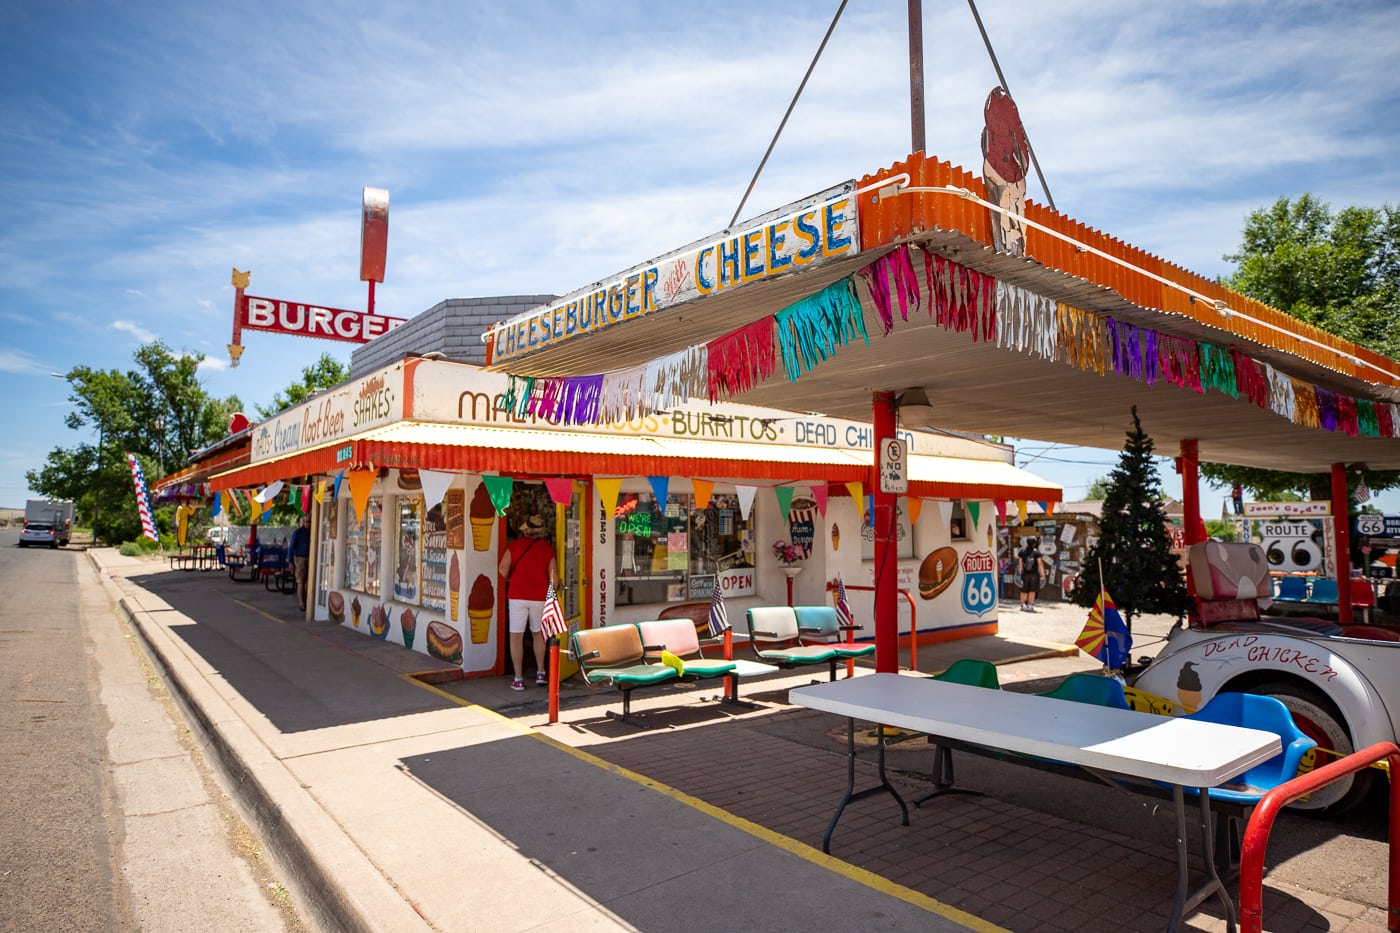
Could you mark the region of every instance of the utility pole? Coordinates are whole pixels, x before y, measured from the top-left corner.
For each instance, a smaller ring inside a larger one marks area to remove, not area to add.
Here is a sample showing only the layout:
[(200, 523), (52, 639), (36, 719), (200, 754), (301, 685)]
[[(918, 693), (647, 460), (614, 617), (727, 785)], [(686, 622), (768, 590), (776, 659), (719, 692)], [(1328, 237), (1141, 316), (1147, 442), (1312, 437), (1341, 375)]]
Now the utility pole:
[(924, 79), (924, 64), (922, 34), (922, 0), (908, 0), (908, 24), (912, 152), (926, 152), (926, 145)]

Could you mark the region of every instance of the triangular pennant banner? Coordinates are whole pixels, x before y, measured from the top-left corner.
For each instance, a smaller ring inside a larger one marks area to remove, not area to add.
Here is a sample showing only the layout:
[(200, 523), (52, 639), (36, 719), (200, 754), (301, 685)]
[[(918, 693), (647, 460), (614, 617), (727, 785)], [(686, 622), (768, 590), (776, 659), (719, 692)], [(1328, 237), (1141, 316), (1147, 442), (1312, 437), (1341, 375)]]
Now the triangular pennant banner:
[(223, 509), (223, 492), (214, 497), (211, 507), (211, 519), (215, 518), (221, 514)]
[(1044, 509), (1047, 516), (1053, 515), (1056, 504), (1058, 504), (1052, 501), (1048, 501), (1045, 505)]
[(861, 513), (862, 524), (866, 519), (865, 510), (865, 499), (863, 491), (863, 483), (859, 482), (845, 482), (845, 486)]
[(255, 497), (250, 497), (249, 504), (249, 522), (253, 525), (257, 524), (262, 513), (263, 509), (262, 502)]
[(788, 487), (780, 486), (775, 488), (775, 492), (784, 524), (788, 523), (790, 515), (792, 502), (795, 491), (793, 487)]
[(488, 494), (498, 516), (504, 516), (510, 502), (513, 485), (513, 477), (505, 476), (499, 476), (483, 475), (482, 479), (486, 486)]
[(981, 502), (966, 501), (966, 508), (971, 521), (971, 527), (966, 530), (969, 536), (977, 530), (980, 526), (980, 520)]
[(317, 503), (324, 504), (327, 490), (326, 487), (326, 481), (323, 479), (318, 482), (315, 494), (315, 499)]
[(455, 476), (454, 472), (420, 469), (419, 476), (424, 499), (424, 509), (429, 511), (441, 503)]
[(817, 506), (818, 511), (821, 516), (825, 518), (827, 508), (829, 489), (826, 484), (818, 484), (811, 487), (812, 494)]
[(616, 509), (620, 490), (621, 477), (594, 477), (594, 484), (607, 515), (613, 515)]
[(649, 476), (648, 480), (655, 496), (658, 507), (664, 510), (668, 500), (669, 480), (669, 476)]
[(1046, 513), (1046, 501), (1037, 501), (1036, 504), (1038, 508), (1041, 513)]
[(334, 478), (333, 493), (333, 498), (337, 500), (340, 498), (342, 481), (345, 475), (344, 470), (336, 474)]
[(938, 512), (938, 528), (945, 531), (950, 528), (953, 509), (953, 503), (948, 500), (935, 500), (935, 505)]
[(305, 484), (298, 487), (298, 496), (300, 503), (301, 509), (304, 514), (309, 514), (310, 511), (311, 497), (309, 493), (310, 489), (310, 484)]
[(566, 477), (553, 477), (544, 479), (545, 485), (554, 504), (567, 507), (572, 501), (574, 486), (572, 478)]
[(351, 470), (348, 475), (352, 503), (355, 509), (358, 521), (362, 521), (365, 517), (368, 501), (377, 476), (377, 471), (370, 469), (362, 469), (358, 470)]
[(995, 504), (999, 522), (1004, 525), (1006, 521), (1007, 505), (1005, 500), (996, 500)]
[(284, 485), (283, 481), (278, 480), (272, 483), (267, 486), (254, 497), (258, 502), (265, 505), (270, 502), (272, 502), (281, 491)]
[(1018, 511), (1020, 524), (1024, 526), (1027, 522), (1028, 508), (1028, 504), (1026, 500), (1017, 500), (1016, 504)]
[(911, 525), (916, 524), (923, 506), (924, 500), (917, 498), (909, 498), (907, 502)]
[(702, 510), (707, 509), (715, 484), (713, 481), (698, 479), (691, 480), (695, 503), (695, 508)]
[(736, 492), (739, 500), (742, 519), (748, 520), (756, 493), (758, 487), (754, 486), (736, 485)]

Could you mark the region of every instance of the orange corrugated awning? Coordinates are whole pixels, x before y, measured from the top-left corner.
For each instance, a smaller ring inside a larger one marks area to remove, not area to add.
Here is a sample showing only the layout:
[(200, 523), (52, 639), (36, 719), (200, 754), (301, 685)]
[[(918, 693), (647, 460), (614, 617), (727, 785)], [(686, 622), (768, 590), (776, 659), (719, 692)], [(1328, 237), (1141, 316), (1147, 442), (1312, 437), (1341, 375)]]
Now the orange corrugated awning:
[[(215, 476), (214, 489), (256, 486), (279, 479), (346, 468), (406, 467), (478, 473), (578, 476), (607, 475), (712, 477), (748, 481), (869, 482), (873, 456), (869, 451), (794, 445), (741, 443), (662, 437), (403, 422), (353, 438)], [(932, 498), (1025, 499), (1059, 502), (1062, 489), (1009, 463), (912, 454), (909, 461), (910, 495)]]

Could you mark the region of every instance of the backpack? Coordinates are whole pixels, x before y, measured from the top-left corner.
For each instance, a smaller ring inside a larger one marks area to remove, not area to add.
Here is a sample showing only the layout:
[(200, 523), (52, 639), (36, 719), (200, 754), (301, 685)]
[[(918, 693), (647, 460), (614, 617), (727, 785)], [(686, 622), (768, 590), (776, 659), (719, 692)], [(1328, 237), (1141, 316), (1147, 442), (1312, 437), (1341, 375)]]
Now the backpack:
[(1038, 551), (1032, 551), (1028, 554), (1024, 549), (1019, 556), (1020, 560), (1020, 568), (1022, 574), (1039, 574), (1040, 570), (1040, 557)]

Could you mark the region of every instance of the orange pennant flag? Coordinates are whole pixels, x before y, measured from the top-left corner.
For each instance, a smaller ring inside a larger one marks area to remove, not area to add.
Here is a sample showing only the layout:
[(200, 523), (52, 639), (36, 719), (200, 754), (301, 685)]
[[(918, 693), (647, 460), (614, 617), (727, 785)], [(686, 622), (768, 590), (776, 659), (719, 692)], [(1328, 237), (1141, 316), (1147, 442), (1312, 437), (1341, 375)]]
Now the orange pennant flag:
[(917, 523), (923, 504), (924, 500), (917, 498), (910, 498), (907, 502), (911, 525)]
[(363, 519), (374, 483), (377, 476), (377, 471), (370, 469), (350, 470), (346, 476), (350, 484), (352, 499), (358, 521)]
[(707, 508), (709, 502), (712, 495), (715, 484), (713, 481), (698, 479), (691, 480), (695, 502), (695, 508), (702, 510)]

